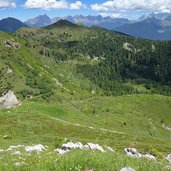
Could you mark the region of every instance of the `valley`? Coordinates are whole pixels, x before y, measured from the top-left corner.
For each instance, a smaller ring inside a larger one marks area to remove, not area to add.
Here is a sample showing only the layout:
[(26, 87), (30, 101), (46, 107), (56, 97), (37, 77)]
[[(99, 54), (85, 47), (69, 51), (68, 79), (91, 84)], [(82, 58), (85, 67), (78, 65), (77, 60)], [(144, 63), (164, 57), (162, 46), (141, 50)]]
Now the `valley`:
[[(19, 105), (15, 105), (13, 108), (3, 107), (6, 99), (9, 101), (11, 96), (0, 102), (1, 109), (0, 112), (0, 149), (4, 149), (0, 152), (0, 170), (85, 170), (120, 170), (125, 167), (131, 167), (139, 171), (152, 171), (169, 170), (171, 166), (169, 161), (165, 157), (171, 153), (171, 131), (165, 128), (170, 128), (171, 124), (171, 116), (170, 112), (171, 104), (171, 78), (170, 41), (153, 41), (135, 38), (125, 35), (109, 31), (95, 26), (90, 28), (64, 20), (61, 20), (49, 26), (41, 28), (22, 28), (13, 33), (0, 32), (0, 98), (12, 91), (19, 101)], [(115, 150), (112, 152), (107, 149), (103, 153), (97, 150), (92, 150), (76, 149), (61, 156), (55, 149), (60, 149), (63, 144), (70, 142), (80, 142), (84, 145), (90, 143), (97, 144), (104, 148), (108, 146)], [(155, 156), (155, 160), (151, 160), (144, 158), (134, 158), (124, 155), (124, 148), (135, 148), (142, 154), (147, 154)], [(39, 151), (34, 150), (30, 153), (25, 153), (28, 146), (32, 149), (35, 144), (49, 147)], [(17, 146), (22, 145), (21, 150), (5, 150), (12, 146)]]

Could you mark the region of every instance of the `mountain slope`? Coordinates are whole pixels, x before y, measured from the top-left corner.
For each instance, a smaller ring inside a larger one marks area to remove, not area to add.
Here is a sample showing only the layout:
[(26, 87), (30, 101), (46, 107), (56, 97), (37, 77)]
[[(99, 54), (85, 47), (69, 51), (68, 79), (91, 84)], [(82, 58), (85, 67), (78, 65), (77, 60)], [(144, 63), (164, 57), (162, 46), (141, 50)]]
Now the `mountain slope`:
[(55, 28), (53, 29), (58, 28), (76, 28), (79, 26), (67, 20), (60, 19), (60, 20), (50, 25), (45, 27), (47, 29), (52, 29)]
[(8, 18), (0, 20), (0, 30), (6, 32), (14, 32), (23, 27), (28, 27), (28, 26), (19, 20), (14, 18)]
[(46, 15), (40, 15), (36, 17), (28, 20), (25, 22), (25, 24), (31, 27), (43, 27), (51, 24), (52, 23), (50, 18)]
[(149, 39), (156, 40), (170, 40), (171, 38), (171, 23), (167, 21), (160, 20), (155, 18), (149, 18), (147, 19), (136, 23), (130, 24), (129, 24), (119, 27), (113, 30), (119, 31), (132, 36), (137, 37)]
[[(97, 27), (87, 28), (75, 25), (65, 20), (61, 20), (56, 23), (44, 28), (36, 30), (32, 29), (21, 30), (16, 34), (22, 38), (30, 39), (38, 41), (42, 48), (39, 52), (42, 55), (51, 57), (57, 61), (75, 61), (77, 70), (78, 73), (82, 74), (96, 85), (96, 92), (100, 87), (106, 95), (116, 95), (134, 93), (141, 93), (142, 91), (137, 89), (133, 84), (139, 83), (143, 85), (145, 92), (170, 94), (170, 80), (171, 82), (170, 73), (171, 73), (170, 68), (170, 42), (155, 42), (138, 39), (115, 33)], [(166, 87), (162, 87), (163, 83)], [(131, 83), (128, 81), (131, 80)]]

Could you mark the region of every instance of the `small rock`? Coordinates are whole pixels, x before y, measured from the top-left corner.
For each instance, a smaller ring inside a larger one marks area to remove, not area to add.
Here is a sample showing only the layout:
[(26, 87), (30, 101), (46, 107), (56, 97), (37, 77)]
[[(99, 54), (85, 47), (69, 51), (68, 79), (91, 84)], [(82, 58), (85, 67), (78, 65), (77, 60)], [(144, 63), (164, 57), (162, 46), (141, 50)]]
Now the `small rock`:
[(27, 163), (23, 162), (16, 162), (14, 165), (18, 167), (19, 166), (27, 165)]
[(84, 148), (83, 144), (79, 142), (75, 143), (71, 142), (66, 143), (68, 144), (63, 144), (61, 149), (64, 150), (77, 149), (83, 149)]
[(5, 151), (13, 151), (19, 148), (23, 148), (25, 146), (23, 145), (19, 145), (15, 146), (11, 146)]
[(168, 154), (166, 158), (167, 161), (171, 162), (171, 154)]
[(124, 151), (125, 152), (127, 156), (134, 158), (139, 158), (143, 156), (139, 153), (137, 151), (135, 148), (125, 148)]
[(109, 151), (114, 152), (114, 151), (111, 147), (107, 146), (105, 146)]
[(87, 147), (91, 150), (98, 150), (102, 152), (104, 152), (104, 149), (98, 144), (89, 143), (84, 147), (88, 148)]
[(13, 71), (9, 68), (8, 67), (6, 73), (9, 74), (13, 73)]
[(129, 167), (124, 167), (126, 168), (123, 168), (119, 171), (136, 171), (134, 169)]
[(155, 160), (156, 159), (155, 156), (154, 156), (150, 154), (144, 154), (146, 155), (142, 155), (142, 158), (150, 159), (151, 160)]
[(36, 145), (30, 146), (25, 147), (25, 151), (28, 152), (34, 152), (32, 151), (40, 152), (44, 150), (46, 150), (47, 146), (44, 146), (40, 144)]
[(10, 137), (8, 135), (4, 135), (3, 138), (4, 139), (8, 139)]
[(16, 151), (11, 154), (13, 155), (21, 155), (21, 152), (20, 151)]
[(71, 150), (66, 149), (68, 150), (59, 149), (56, 149), (55, 152), (60, 153), (58, 154), (62, 155), (70, 151)]

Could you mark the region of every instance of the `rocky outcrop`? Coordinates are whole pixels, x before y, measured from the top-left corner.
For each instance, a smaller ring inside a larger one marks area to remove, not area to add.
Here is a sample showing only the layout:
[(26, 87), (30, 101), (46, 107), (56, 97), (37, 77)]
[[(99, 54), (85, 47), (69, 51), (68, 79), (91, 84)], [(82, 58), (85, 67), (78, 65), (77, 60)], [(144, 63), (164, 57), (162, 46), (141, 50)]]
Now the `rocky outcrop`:
[(4, 43), (7, 47), (12, 47), (16, 49), (19, 49), (20, 48), (20, 44), (19, 43), (14, 41), (15, 40), (10, 39), (12, 40), (5, 40)]
[(37, 144), (37, 145), (30, 146), (26, 146), (25, 149), (26, 152), (31, 152), (35, 151), (38, 152), (42, 152), (42, 151), (47, 149), (48, 147), (49, 146), (45, 146), (41, 144)]
[[(61, 155), (66, 153), (72, 150), (78, 149), (85, 150), (97, 150), (101, 152), (105, 152), (104, 148), (98, 144), (91, 143), (87, 143), (86, 145), (81, 144), (83, 143), (78, 142), (74, 143), (72, 142), (68, 142), (68, 143), (61, 145), (63, 146), (59, 149), (56, 149), (55, 151), (60, 154), (61, 154)], [(114, 152), (114, 150), (110, 147), (105, 148), (109, 151)]]
[(20, 104), (19, 100), (17, 98), (13, 92), (11, 91), (8, 92), (8, 93), (1, 97), (0, 98), (0, 109), (2, 109), (7, 108), (5, 109), (10, 108), (11, 108)]

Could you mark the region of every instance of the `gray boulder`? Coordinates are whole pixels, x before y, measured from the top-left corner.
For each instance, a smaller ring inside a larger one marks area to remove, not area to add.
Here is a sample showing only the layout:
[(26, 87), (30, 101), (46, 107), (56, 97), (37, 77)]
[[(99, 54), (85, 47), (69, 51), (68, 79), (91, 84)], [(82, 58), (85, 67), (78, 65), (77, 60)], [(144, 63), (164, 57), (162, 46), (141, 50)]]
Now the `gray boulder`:
[(125, 154), (129, 157), (135, 158), (139, 158), (143, 156), (139, 153), (137, 151), (135, 148), (125, 148), (124, 150)]
[(17, 105), (19, 105), (20, 102), (18, 100), (14, 93), (10, 90), (8, 93), (1, 97), (0, 98), (0, 108), (5, 108), (8, 109), (6, 108), (11, 108)]
[(126, 168), (123, 168), (119, 171), (136, 171), (134, 169), (129, 167), (124, 167)]

